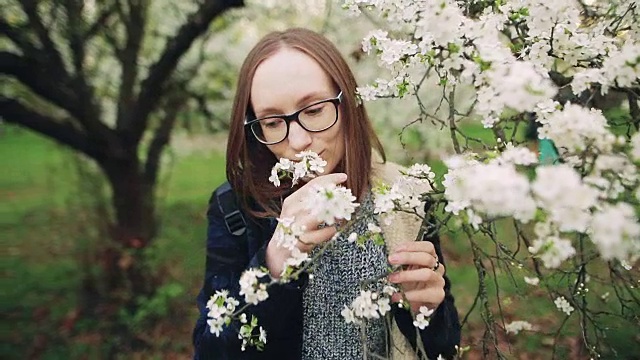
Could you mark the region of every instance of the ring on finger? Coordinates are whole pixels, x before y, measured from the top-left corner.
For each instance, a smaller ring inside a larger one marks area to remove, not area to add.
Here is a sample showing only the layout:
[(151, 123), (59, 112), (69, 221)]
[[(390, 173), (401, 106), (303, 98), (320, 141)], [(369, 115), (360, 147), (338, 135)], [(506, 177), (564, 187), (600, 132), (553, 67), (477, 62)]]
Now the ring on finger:
[(439, 259), (438, 261), (436, 258), (436, 263), (434, 267), (432, 269), (433, 271), (437, 271), (439, 269), (440, 265)]

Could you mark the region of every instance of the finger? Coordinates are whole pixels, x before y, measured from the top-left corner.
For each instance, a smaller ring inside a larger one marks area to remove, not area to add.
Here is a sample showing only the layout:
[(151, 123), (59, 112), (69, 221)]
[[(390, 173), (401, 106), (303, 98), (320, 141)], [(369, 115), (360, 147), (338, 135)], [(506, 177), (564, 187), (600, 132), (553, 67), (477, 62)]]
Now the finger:
[(333, 227), (326, 227), (321, 229), (310, 231), (305, 232), (303, 235), (299, 237), (298, 248), (302, 251), (306, 252), (311, 251), (314, 247), (319, 245), (331, 239), (335, 234), (337, 230)]
[(432, 268), (436, 266), (437, 261), (433, 254), (426, 252), (396, 252), (391, 254), (388, 259), (390, 264), (395, 265), (415, 265), (423, 267)]
[(432, 287), (428, 288), (418, 289), (407, 291), (403, 294), (399, 293), (393, 293), (391, 300), (394, 302), (399, 302), (405, 299), (410, 303), (411, 307), (414, 311), (418, 310), (420, 306), (426, 306), (430, 309), (434, 309), (442, 303), (445, 297), (445, 293), (443, 288)]
[(314, 191), (315, 188), (325, 186), (329, 184), (334, 184), (336, 185), (345, 182), (347, 179), (347, 175), (344, 173), (334, 173), (330, 174), (319, 176), (312, 179), (299, 189), (290, 196), (295, 196), (294, 199), (301, 201), (305, 198), (309, 192)]
[(331, 173), (333, 174), (322, 175), (311, 179), (308, 183), (304, 185), (301, 189), (309, 186), (316, 185), (325, 185), (330, 183), (337, 184), (335, 185), (342, 183), (346, 181), (348, 177), (345, 173)]
[(308, 211), (298, 217), (296, 217), (295, 224), (299, 226), (304, 226), (305, 231), (311, 231), (319, 229), (319, 227), (322, 222), (318, 220), (315, 216), (312, 216)]
[(398, 284), (404, 284), (413, 282), (427, 284), (431, 286), (440, 286), (444, 287), (444, 281), (443, 277), (439, 274), (430, 269), (426, 268), (421, 268), (417, 269), (400, 271), (392, 274), (390, 274), (388, 278), (390, 282)]
[(302, 210), (306, 210), (305, 201), (304, 201), (308, 196), (309, 192), (313, 190), (313, 187), (318, 185), (322, 186), (330, 183), (339, 184), (347, 180), (347, 175), (343, 173), (334, 173), (316, 177), (284, 199), (282, 205), (282, 214), (295, 214)]
[(437, 254), (434, 245), (429, 241), (408, 241), (410, 242), (405, 242), (399, 245), (393, 249), (393, 252), (426, 252), (430, 254), (435, 258), (437, 258)]

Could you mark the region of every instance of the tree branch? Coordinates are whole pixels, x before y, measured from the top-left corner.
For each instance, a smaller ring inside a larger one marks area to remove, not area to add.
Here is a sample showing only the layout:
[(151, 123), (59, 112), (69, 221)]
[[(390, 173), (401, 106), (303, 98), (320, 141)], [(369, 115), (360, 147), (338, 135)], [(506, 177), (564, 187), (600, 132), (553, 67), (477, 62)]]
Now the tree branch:
[(92, 37), (96, 35), (104, 29), (111, 31), (107, 29), (107, 24), (115, 12), (116, 4), (114, 3), (109, 6), (103, 9), (101, 13), (96, 19), (94, 23), (90, 25), (84, 35), (84, 40), (89, 41)]
[(163, 95), (166, 82), (177, 66), (179, 60), (201, 34), (205, 32), (213, 19), (232, 7), (238, 7), (243, 5), (243, 0), (205, 0), (194, 13), (190, 15), (186, 23), (182, 25), (175, 36), (168, 41), (158, 61), (151, 66), (148, 76), (142, 83), (139, 97), (134, 112), (127, 118), (127, 124), (123, 124), (126, 128), (131, 130), (132, 141), (138, 142), (147, 126), (149, 114), (155, 109), (158, 99)]
[(640, 131), (640, 108), (638, 104), (639, 98), (632, 90), (628, 90), (627, 95), (632, 123), (636, 129), (636, 131)]
[(16, 100), (0, 96), (0, 118), (10, 123), (14, 123), (30, 129), (53, 139), (61, 143), (87, 155), (97, 161), (101, 161), (104, 157), (103, 153), (96, 143), (90, 140), (88, 136), (70, 124), (61, 122), (51, 117), (39, 113), (31, 109), (29, 109), (20, 102)]
[[(79, 101), (79, 108), (81, 112), (80, 118), (83, 119), (83, 123), (91, 126), (93, 131), (102, 131), (98, 126), (100, 115), (100, 111), (98, 106), (95, 101), (94, 90), (89, 84), (86, 78), (85, 73), (84, 65), (86, 57), (85, 39), (86, 27), (87, 25), (83, 15), (83, 2), (76, 0), (65, 0), (64, 5), (67, 17), (66, 31), (69, 39), (69, 47), (71, 51), (75, 74), (71, 84)], [(91, 120), (96, 119), (96, 121)]]
[(47, 71), (40, 63), (33, 59), (17, 55), (3, 50), (0, 54), (0, 74), (12, 76), (30, 89), (36, 94), (46, 99), (57, 106), (69, 112), (72, 116), (76, 117), (80, 115), (77, 100), (64, 83), (51, 78)]
[(33, 56), (37, 54), (39, 50), (35, 46), (31, 40), (29, 39), (27, 34), (28, 30), (25, 26), (19, 27), (10, 25), (4, 18), (0, 18), (0, 34), (7, 36), (25, 55)]
[(66, 34), (69, 41), (69, 47), (71, 51), (74, 68), (76, 74), (79, 78), (83, 78), (84, 74), (85, 46), (85, 41), (84, 37), (85, 29), (85, 23), (82, 12), (82, 3), (75, 0), (67, 0), (63, 2), (67, 17), (67, 21), (65, 25)]
[(167, 102), (165, 115), (162, 119), (159, 126), (156, 130), (148, 150), (147, 157), (145, 163), (144, 175), (150, 183), (155, 184), (157, 178), (160, 160), (163, 149), (169, 143), (171, 132), (176, 122), (178, 113), (187, 100), (185, 97), (176, 97)]
[[(8, 52), (0, 52), (0, 74), (10, 75), (27, 87), (36, 94), (42, 97), (53, 104), (65, 110), (72, 116), (82, 124), (90, 136), (99, 139), (104, 139), (112, 135), (107, 126), (100, 122), (99, 114), (96, 109), (89, 104), (83, 104), (84, 99), (73, 92), (67, 79), (61, 79), (53, 77), (48, 71), (49, 71), (41, 61), (21, 56)], [(81, 93), (86, 90), (76, 88), (77, 91)]]
[(117, 127), (119, 130), (125, 128), (129, 120), (132, 113), (131, 109), (135, 104), (134, 93), (134, 89), (138, 76), (138, 61), (143, 38), (146, 19), (145, 14), (146, 10), (141, 2), (133, 0), (128, 0), (128, 14), (124, 14), (120, 6), (118, 9), (122, 16), (126, 31), (126, 43), (120, 54), (119, 58), (122, 72), (122, 78), (119, 89), (118, 106)]
[(22, 0), (20, 3), (29, 20), (30, 25), (35, 31), (42, 45), (44, 50), (43, 54), (47, 57), (46, 62), (51, 64), (51, 70), (63, 75), (68, 78), (68, 73), (63, 61), (60, 53), (49, 35), (49, 31), (44, 25), (38, 13), (37, 5), (37, 1), (31, 0)]

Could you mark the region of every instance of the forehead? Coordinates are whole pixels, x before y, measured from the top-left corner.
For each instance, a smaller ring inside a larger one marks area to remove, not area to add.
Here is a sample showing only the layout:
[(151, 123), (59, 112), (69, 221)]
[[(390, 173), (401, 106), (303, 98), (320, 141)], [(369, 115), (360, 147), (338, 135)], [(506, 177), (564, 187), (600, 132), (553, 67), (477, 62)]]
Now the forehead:
[(266, 107), (277, 107), (283, 110), (291, 110), (299, 99), (313, 92), (325, 97), (335, 96), (332, 84), (331, 78), (313, 58), (301, 51), (289, 48), (283, 48), (264, 60), (257, 68), (251, 86), (251, 96), (253, 108), (257, 112)]

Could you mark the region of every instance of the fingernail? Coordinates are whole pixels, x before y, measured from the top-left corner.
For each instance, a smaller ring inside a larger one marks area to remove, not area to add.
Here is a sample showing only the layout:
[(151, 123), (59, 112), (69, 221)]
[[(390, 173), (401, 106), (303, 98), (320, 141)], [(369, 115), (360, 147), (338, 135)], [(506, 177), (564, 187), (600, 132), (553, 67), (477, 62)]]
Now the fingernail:
[(391, 255), (390, 257), (389, 255), (389, 262), (392, 263), (397, 263), (399, 260), (399, 256), (395, 255)]
[(347, 175), (344, 173), (338, 173), (338, 180), (341, 181), (346, 181), (347, 179)]

